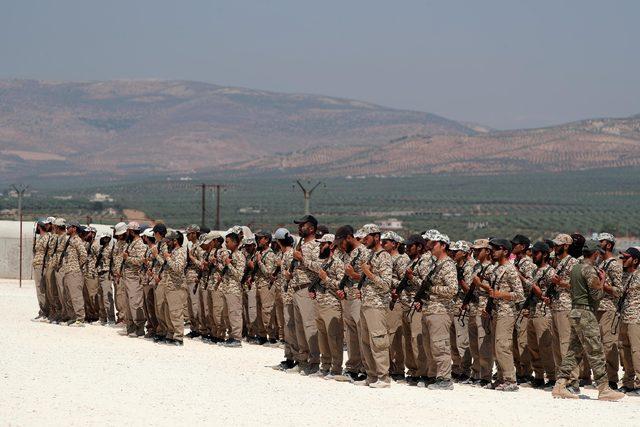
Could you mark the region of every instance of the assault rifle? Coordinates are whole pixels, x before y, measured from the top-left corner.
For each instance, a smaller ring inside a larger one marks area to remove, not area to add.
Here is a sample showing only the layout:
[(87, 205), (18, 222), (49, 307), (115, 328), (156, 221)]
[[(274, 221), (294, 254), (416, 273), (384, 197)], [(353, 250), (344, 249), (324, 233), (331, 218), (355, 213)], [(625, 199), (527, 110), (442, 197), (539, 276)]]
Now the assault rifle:
[(623, 288), (623, 292), (617, 302), (615, 315), (613, 320), (611, 330), (612, 334), (617, 334), (619, 325), (621, 321), (621, 316), (624, 309), (625, 304), (628, 294), (629, 287), (634, 275), (635, 274), (640, 274), (635, 272), (630, 274)]
[[(345, 287), (349, 284), (351, 280), (350, 276), (346, 273), (345, 273), (340, 282), (338, 288), (340, 291), (344, 291)], [(356, 255), (350, 262), (351, 267), (355, 267), (363, 251), (359, 250), (358, 249), (358, 253)]]
[[(516, 319), (516, 325), (520, 324), (520, 323), (524, 316), (524, 310), (527, 309), (531, 314), (534, 310), (538, 302), (538, 298), (534, 290), (533, 285), (529, 294), (523, 303), (520, 307)], [(540, 285), (545, 278), (547, 273), (551, 267), (549, 265), (543, 272), (540, 278), (536, 281), (535, 286), (540, 287)]]
[[(469, 290), (465, 293), (460, 311), (457, 317), (460, 322), (463, 327), (464, 325), (464, 319), (468, 314), (469, 308), (469, 304), (478, 302), (479, 300), (475, 293), (476, 285), (472, 282), (469, 286)], [(480, 262), (475, 266), (480, 265), (480, 271), (476, 275), (481, 280), (485, 279), (485, 274), (486, 270), (490, 264), (483, 266)]]
[[(357, 288), (359, 290), (361, 290), (367, 278), (366, 274), (363, 272), (361, 272), (361, 277), (358, 283)], [(367, 262), (367, 264), (370, 264), (375, 256), (378, 254), (376, 253), (375, 253), (372, 249), (371, 254)]]
[[(409, 278), (405, 271), (404, 276), (396, 287), (389, 304), (389, 309), (392, 310), (394, 309), (396, 301), (400, 298), (401, 293), (407, 289), (409, 285)], [(414, 262), (413, 262), (409, 268), (413, 271), (414, 268), (419, 264), (421, 260), (421, 258), (419, 255)]]

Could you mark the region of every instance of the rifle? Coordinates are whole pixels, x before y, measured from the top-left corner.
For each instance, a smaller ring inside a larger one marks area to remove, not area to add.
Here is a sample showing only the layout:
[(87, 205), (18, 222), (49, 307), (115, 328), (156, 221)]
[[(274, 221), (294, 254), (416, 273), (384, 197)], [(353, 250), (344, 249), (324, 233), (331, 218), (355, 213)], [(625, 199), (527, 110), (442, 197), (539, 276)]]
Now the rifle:
[[(469, 286), (469, 290), (465, 293), (460, 311), (457, 317), (463, 327), (464, 325), (464, 319), (468, 314), (469, 309), (468, 307), (470, 303), (474, 302), (478, 302), (479, 300), (475, 292), (476, 285), (472, 282)], [(484, 279), (484, 274), (486, 270), (490, 264), (484, 266), (480, 263), (476, 264), (480, 266), (480, 271), (475, 275), (481, 278), (479, 279)]]
[[(206, 259), (208, 264), (207, 271), (207, 275), (203, 286), (203, 290), (207, 290), (210, 277), (214, 264), (209, 262), (211, 251), (210, 251), (206, 254), (205, 259)], [(216, 252), (214, 253), (214, 257), (217, 261), (217, 254), (219, 249), (216, 249)], [(199, 273), (199, 280), (201, 279), (202, 273), (202, 269)]]
[[(120, 268), (119, 276), (122, 277), (125, 263), (125, 259), (123, 257), (122, 262)], [(124, 249), (123, 254), (126, 253), (128, 254), (128, 252), (130, 248), (133, 243), (133, 239), (127, 246), (125, 250)]]
[[(257, 267), (257, 263), (256, 258), (257, 250), (256, 248), (256, 252), (253, 253), (250, 259), (254, 264), (254, 266), (252, 269), (247, 266), (249, 265), (246, 266), (241, 279), (241, 284), (246, 284), (250, 277), (252, 280), (255, 275)], [(251, 283), (249, 283), (247, 288), (251, 289)]]
[(415, 312), (417, 311), (421, 311), (421, 308), (418, 310), (415, 306), (416, 303), (421, 303), (422, 300), (429, 301), (430, 299), (431, 288), (433, 284), (432, 279), (436, 272), (440, 270), (444, 264), (443, 262), (439, 267), (436, 262), (427, 275), (423, 280), (420, 287), (416, 293), (414, 300), (414, 304), (409, 314), (409, 317), (412, 317)]
[[(495, 299), (492, 297), (488, 297), (486, 306), (485, 307), (485, 311), (487, 314), (488, 320), (488, 324), (486, 328), (488, 334), (490, 333), (490, 329), (493, 316), (493, 312), (495, 305)], [(506, 271), (503, 271), (499, 278), (495, 281), (491, 281), (491, 289), (495, 291), (495, 286), (500, 282)], [(495, 277), (495, 272), (494, 275)]]
[[(156, 281), (156, 285), (158, 285), (161, 280), (162, 276), (162, 274), (164, 271), (169, 260), (165, 259), (158, 273), (158, 278)], [(169, 249), (167, 246), (167, 251), (170, 255), (171, 254), (173, 249)]]
[[(361, 271), (361, 277), (358, 283), (357, 288), (359, 290), (361, 290), (367, 278), (363, 271), (362, 273)], [(367, 262), (367, 264), (370, 264), (375, 256), (381, 252), (382, 252), (382, 250), (376, 254), (373, 250)]]
[(46, 266), (47, 261), (47, 257), (49, 248), (49, 244), (51, 236), (52, 235), (49, 235), (46, 244), (45, 251), (43, 257), (43, 261), (41, 275), (41, 281), (44, 279)]
[[(403, 277), (395, 289), (395, 293), (392, 293), (392, 298), (389, 304), (389, 309), (392, 310), (394, 309), (396, 301), (400, 298), (401, 293), (408, 288), (409, 284), (409, 278), (405, 271), (405, 273)], [(421, 262), (421, 258), (419, 255), (414, 262), (413, 262), (409, 268), (413, 271), (413, 269)]]
[[(313, 282), (312, 281), (308, 287), (308, 291), (311, 293), (315, 293), (318, 292), (325, 293), (328, 291), (332, 294), (337, 297), (337, 295), (329, 290), (326, 289), (320, 277), (316, 277)], [(335, 260), (332, 256), (327, 263), (323, 264), (321, 268), (324, 272), (328, 272), (329, 269)]]
[(61, 267), (69, 245), (71, 238), (71, 236), (68, 236), (64, 246), (59, 260), (56, 268), (56, 272), (60, 272), (59, 271)]
[[(560, 294), (560, 292), (557, 288), (556, 284), (552, 283), (550, 283), (547, 287), (544, 296), (550, 300), (551, 302), (555, 301), (559, 298)], [(568, 264), (568, 260), (562, 267), (562, 269), (556, 272), (556, 276), (560, 276), (566, 269), (566, 265)], [(545, 313), (546, 311), (546, 306), (545, 308)]]
[[(288, 292), (289, 285), (290, 281), (292, 278), (293, 273), (298, 266), (299, 265), (299, 261), (294, 258), (291, 263), (290, 265), (289, 272), (291, 276), (291, 278), (285, 281), (284, 289), (284, 292)], [(300, 251), (301, 249), (302, 242), (303, 238), (301, 237), (298, 242), (296, 246), (296, 251)]]
[[(228, 264), (225, 264), (221, 272), (220, 277), (214, 288), (216, 291), (223, 280), (229, 269), (229, 268)], [(233, 253), (229, 254), (232, 258)]]
[[(515, 323), (518, 324), (520, 323), (524, 316), (524, 309), (526, 308), (530, 313), (534, 311), (536, 306), (538, 302), (538, 298), (535, 294), (533, 285), (529, 294), (520, 308), (519, 308)], [(545, 277), (548, 271), (552, 267), (548, 266), (543, 272), (540, 278), (536, 281), (535, 285), (539, 287), (542, 281)]]
[[(338, 287), (340, 291), (344, 291), (344, 290), (347, 285), (351, 280), (348, 274), (345, 273), (340, 282)], [(350, 265), (354, 268), (362, 253), (362, 252), (363, 251), (359, 250), (355, 257), (351, 260)]]
[(623, 288), (623, 292), (617, 302), (616, 310), (612, 324), (611, 331), (614, 335), (617, 334), (619, 325), (621, 321), (621, 317), (628, 294), (629, 287), (634, 274), (639, 274), (635, 272), (630, 274)]

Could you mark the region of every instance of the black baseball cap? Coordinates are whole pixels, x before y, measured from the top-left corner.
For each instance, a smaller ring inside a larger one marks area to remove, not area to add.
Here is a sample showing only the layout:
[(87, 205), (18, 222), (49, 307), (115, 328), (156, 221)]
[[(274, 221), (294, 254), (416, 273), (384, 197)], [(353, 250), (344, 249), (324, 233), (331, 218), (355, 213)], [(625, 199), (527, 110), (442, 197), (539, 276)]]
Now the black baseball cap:
[(301, 218), (297, 220), (294, 220), (294, 223), (297, 224), (311, 223), (314, 227), (317, 227), (318, 223), (317, 219), (314, 216), (310, 215), (306, 215)]
[(532, 252), (539, 252), (550, 253), (551, 251), (549, 246), (547, 243), (540, 241), (536, 242), (535, 242), (532, 248)]
[(166, 225), (159, 223), (160, 224), (155, 224), (152, 230), (155, 233), (157, 233), (161, 235), (161, 236), (165, 236), (167, 232), (167, 229)]
[(528, 248), (531, 243), (531, 240), (527, 237), (523, 235), (519, 234), (518, 233), (511, 241), (512, 245), (516, 245), (520, 244)]
[(621, 255), (625, 256), (629, 256), (635, 259), (640, 259), (640, 251), (638, 248), (634, 247), (629, 247), (629, 248), (622, 252), (621, 251)]
[(346, 225), (339, 227), (336, 231), (334, 241), (344, 239), (350, 236), (354, 236), (354, 230), (352, 226), (350, 225)]
[(490, 245), (496, 247), (500, 247), (505, 249), (510, 252), (512, 249), (512, 245), (510, 241), (506, 239), (496, 238), (492, 238), (489, 242)]
[(422, 247), (426, 246), (426, 240), (420, 235), (416, 234), (412, 234), (404, 242), (405, 246), (415, 245), (418, 244), (424, 246)]

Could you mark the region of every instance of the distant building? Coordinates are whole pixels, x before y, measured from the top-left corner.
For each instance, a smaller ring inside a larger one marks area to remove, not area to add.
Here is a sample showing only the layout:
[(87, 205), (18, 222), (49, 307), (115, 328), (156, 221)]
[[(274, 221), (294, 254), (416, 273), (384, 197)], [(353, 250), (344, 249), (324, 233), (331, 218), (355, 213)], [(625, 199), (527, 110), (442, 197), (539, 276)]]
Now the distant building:
[(238, 209), (238, 213), (247, 214), (259, 214), (261, 213), (261, 209), (252, 207), (243, 207)]
[(390, 218), (388, 219), (379, 221), (378, 224), (381, 229), (392, 230), (399, 230), (403, 229), (403, 222), (400, 220), (394, 218)]
[(113, 199), (110, 195), (101, 193), (95, 193), (93, 197), (89, 198), (91, 202), (111, 202), (115, 201)]

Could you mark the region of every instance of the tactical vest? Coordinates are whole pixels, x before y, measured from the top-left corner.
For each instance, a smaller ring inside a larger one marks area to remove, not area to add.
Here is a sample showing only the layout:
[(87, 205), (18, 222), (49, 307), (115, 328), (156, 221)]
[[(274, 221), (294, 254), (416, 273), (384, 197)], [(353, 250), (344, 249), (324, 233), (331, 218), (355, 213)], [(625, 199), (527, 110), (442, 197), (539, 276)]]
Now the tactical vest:
[(571, 269), (570, 277), (572, 304), (590, 306), (596, 312), (599, 305), (599, 300), (594, 300), (589, 291), (589, 286), (586, 279), (582, 273), (583, 264), (577, 264)]

